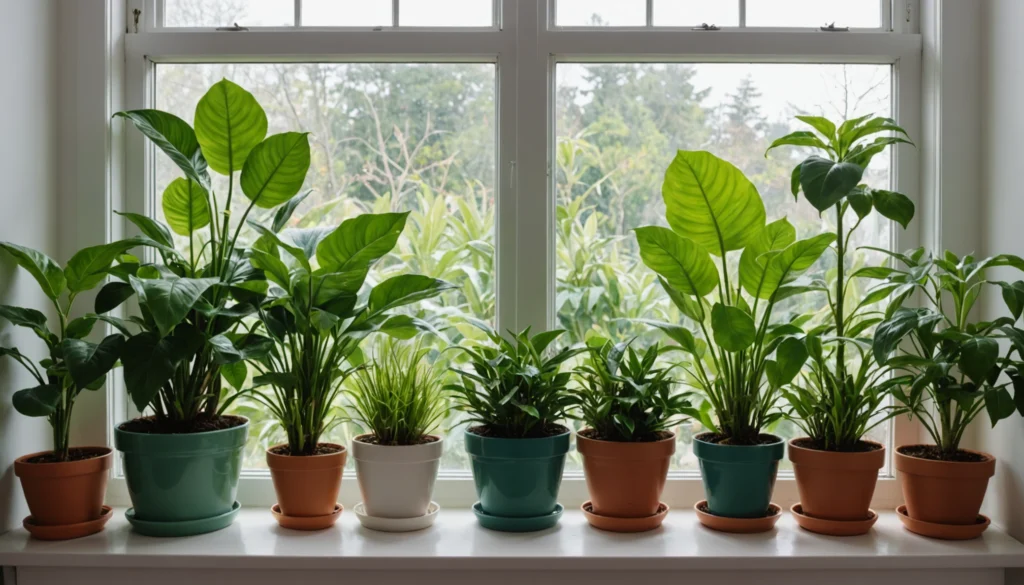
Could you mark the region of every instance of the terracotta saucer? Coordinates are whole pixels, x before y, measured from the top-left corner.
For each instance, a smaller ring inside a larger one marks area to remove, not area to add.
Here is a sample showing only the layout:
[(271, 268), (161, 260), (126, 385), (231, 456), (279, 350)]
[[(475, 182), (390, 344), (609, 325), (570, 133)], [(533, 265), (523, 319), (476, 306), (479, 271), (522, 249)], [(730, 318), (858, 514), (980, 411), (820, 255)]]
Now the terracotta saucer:
[(103, 530), (104, 526), (112, 516), (112, 507), (104, 505), (98, 518), (90, 521), (68, 525), (36, 525), (31, 515), (23, 519), (23, 526), (34, 538), (42, 540), (68, 540), (82, 537), (97, 533)]
[(781, 508), (772, 502), (769, 506), (768, 515), (758, 518), (733, 518), (715, 515), (706, 511), (707, 501), (703, 500), (694, 505), (699, 521), (705, 526), (714, 530), (733, 533), (757, 533), (771, 531), (781, 516)]
[(334, 525), (344, 510), (344, 508), (339, 502), (332, 513), (327, 515), (307, 517), (291, 516), (287, 516), (281, 513), (279, 504), (272, 505), (271, 512), (281, 527), (289, 529), (307, 531), (314, 531), (329, 528)]
[(863, 520), (832, 520), (810, 516), (803, 513), (802, 504), (796, 503), (790, 509), (798, 525), (802, 528), (811, 532), (831, 536), (854, 536), (868, 533), (879, 517), (874, 511), (869, 509), (869, 517)]
[(901, 505), (896, 510), (900, 519), (907, 530), (920, 535), (938, 539), (951, 540), (967, 540), (979, 537), (989, 526), (990, 520), (987, 516), (979, 514), (975, 524), (967, 525), (951, 525), (926, 522), (909, 517), (906, 505)]
[(628, 518), (604, 516), (593, 513), (592, 501), (587, 501), (580, 507), (591, 526), (603, 530), (614, 532), (632, 533), (649, 531), (660, 527), (669, 511), (669, 507), (664, 503), (660, 503), (658, 510), (654, 515), (644, 517)]

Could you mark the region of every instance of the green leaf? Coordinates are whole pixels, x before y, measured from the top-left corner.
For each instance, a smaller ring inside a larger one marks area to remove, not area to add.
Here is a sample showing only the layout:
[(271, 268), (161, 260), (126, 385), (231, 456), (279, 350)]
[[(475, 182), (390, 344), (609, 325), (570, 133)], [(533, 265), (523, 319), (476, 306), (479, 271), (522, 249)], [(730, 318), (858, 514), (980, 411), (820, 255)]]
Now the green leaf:
[(661, 330), (673, 340), (686, 352), (697, 356), (701, 353), (697, 345), (696, 340), (691, 332), (687, 329), (681, 326), (665, 322), (646, 319), (638, 319), (635, 321), (655, 327)]
[(199, 102), (195, 114), (195, 134), (210, 168), (223, 175), (229, 175), (235, 171), (241, 170), (249, 154), (266, 136), (268, 124), (266, 114), (251, 93), (230, 81), (224, 79), (211, 87)]
[(1015, 320), (1019, 319), (1024, 309), (1024, 281), (1017, 281), (1011, 284), (1007, 282), (995, 282), (1002, 288), (1002, 297), (1007, 308)]
[(103, 376), (113, 368), (121, 356), (121, 352), (125, 344), (125, 338), (120, 334), (114, 334), (105, 338), (98, 344), (78, 339), (64, 339), (61, 345), (65, 362), (74, 381), (80, 388), (84, 388)]
[(208, 342), (211, 346), (215, 364), (222, 365), (228, 365), (247, 360), (265, 357), (272, 350), (273, 341), (267, 337), (251, 334), (247, 334), (236, 340), (225, 334), (220, 334), (210, 338)]
[(338, 228), (319, 243), (316, 256), (321, 268), (333, 272), (344, 272), (356, 269), (367, 268), (394, 248), (406, 224), (408, 212), (403, 213), (365, 214), (344, 221)]
[(187, 236), (208, 225), (212, 221), (208, 201), (208, 192), (201, 186), (195, 182), (184, 178), (177, 178), (168, 185), (162, 196), (162, 207), (166, 221), (174, 232), (183, 236)]
[(874, 206), (881, 215), (900, 224), (903, 228), (907, 228), (909, 222), (913, 219), (915, 211), (915, 207), (912, 201), (904, 195), (896, 192), (881, 190), (872, 190), (871, 195)]
[(716, 302), (712, 309), (711, 321), (714, 339), (717, 345), (726, 351), (735, 352), (741, 351), (749, 347), (754, 342), (756, 334), (754, 322), (750, 315), (738, 308)]
[(169, 228), (164, 224), (144, 215), (127, 212), (121, 212), (115, 211), (114, 213), (126, 218), (139, 228), (142, 233), (162, 246), (173, 249), (174, 245), (173, 237)]
[(784, 136), (776, 139), (765, 152), (765, 156), (773, 149), (782, 146), (793, 146), (817, 148), (823, 150), (828, 150), (828, 146), (815, 134), (809, 131), (796, 131)]
[(415, 274), (406, 274), (392, 277), (380, 283), (371, 290), (367, 307), (368, 318), (372, 318), (394, 308), (436, 296), (444, 291), (457, 288), (456, 286), (445, 281)]
[(124, 382), (129, 395), (138, 410), (143, 411), (154, 398), (161, 387), (168, 382), (179, 364), (189, 361), (203, 346), (205, 341), (204, 335), (190, 326), (184, 326), (176, 328), (172, 334), (162, 338), (153, 332), (145, 332), (128, 339), (123, 348), (121, 358), (124, 368)]
[(253, 148), (244, 164), (240, 178), (240, 185), (244, 194), (260, 208), (270, 209), (287, 202), (296, 195), (301, 188), (306, 176), (310, 163), (310, 154), (308, 134), (304, 133), (289, 132), (270, 136)]
[(851, 207), (860, 219), (865, 218), (871, 211), (873, 207), (872, 197), (859, 188), (851, 191), (847, 197)]
[(761, 298), (759, 292), (764, 283), (765, 272), (771, 258), (770, 253), (779, 251), (793, 244), (796, 240), (796, 230), (785, 217), (767, 225), (758, 232), (745, 247), (741, 255), (739, 267), (740, 280), (743, 287), (750, 295)]
[(719, 273), (708, 252), (690, 239), (680, 236), (671, 230), (661, 227), (649, 226), (635, 229), (642, 260), (646, 265), (664, 278), (671, 287), (684, 294), (703, 296), (713, 291), (718, 284)]
[(287, 390), (293, 388), (298, 385), (298, 380), (294, 374), (279, 372), (270, 372), (253, 377), (253, 386), (256, 387), (266, 385), (273, 385)]
[(919, 309), (899, 308), (887, 319), (876, 328), (872, 348), (876, 361), (880, 364), (886, 364), (889, 355), (906, 335), (921, 326), (936, 322), (942, 319), (942, 315), (927, 309)]
[(231, 387), (237, 390), (242, 390), (248, 375), (248, 369), (244, 360), (230, 364), (226, 364), (221, 367), (221, 374)]
[[(293, 197), (276, 212), (272, 224), (272, 231), (278, 233), (285, 228), (287, 224), (297, 207), (312, 193), (312, 189), (303, 192)], [(308, 255), (311, 257), (315, 254), (312, 253)]]
[(984, 383), (986, 378), (990, 371), (995, 365), (998, 358), (999, 346), (996, 340), (988, 337), (974, 336), (962, 343), (958, 365), (959, 369), (973, 381), (980, 386)]
[(740, 170), (730, 163), (707, 152), (679, 151), (666, 172), (662, 191), (668, 222), (674, 232), (691, 240), (711, 253), (721, 257), (726, 251), (743, 249), (765, 224), (766, 217), (764, 204), (755, 187)]
[(817, 116), (797, 115), (795, 118), (809, 125), (819, 132), (829, 140), (836, 140), (836, 128), (835, 124), (826, 118)]
[(819, 211), (827, 210), (848, 195), (860, 182), (864, 171), (862, 167), (851, 163), (837, 163), (828, 159), (817, 156), (810, 156), (801, 165), (801, 186), (808, 201)]
[(29, 272), (35, 279), (46, 296), (53, 300), (57, 300), (66, 287), (66, 278), (60, 267), (50, 258), (41, 252), (6, 242), (0, 242), (0, 248), (5, 250), (14, 257), (17, 264)]
[(801, 370), (809, 355), (806, 346), (800, 339), (793, 337), (787, 337), (781, 342), (776, 350), (776, 359), (779, 374), (777, 387), (790, 383)]
[(681, 292), (673, 288), (663, 277), (659, 276), (658, 279), (660, 284), (674, 304), (680, 311), (685, 316), (699, 323), (704, 321), (705, 313), (703, 302), (699, 297), (695, 298)]
[(190, 178), (206, 188), (210, 188), (210, 180), (207, 170), (207, 163), (202, 152), (194, 130), (183, 120), (172, 114), (157, 110), (148, 109), (119, 112), (114, 115), (130, 120), (136, 128), (155, 144)]
[(145, 237), (134, 237), (101, 245), (84, 248), (71, 257), (65, 269), (66, 281), (67, 288), (72, 292), (81, 292), (93, 288), (107, 276), (107, 272), (114, 260), (127, 251), (141, 245), (151, 245), (156, 243)]
[(22, 415), (32, 417), (43, 417), (51, 415), (56, 409), (61, 397), (61, 388), (57, 385), (47, 384), (15, 392), (12, 397), (12, 403), (15, 409)]
[(759, 290), (759, 298), (770, 298), (783, 285), (791, 281), (811, 267), (829, 247), (835, 240), (835, 234), (827, 233), (795, 242), (771, 257), (765, 270), (763, 282)]
[(1009, 417), (1015, 412), (1015, 404), (1013, 398), (1005, 388), (999, 388), (987, 392), (984, 397), (986, 409), (989, 415), (990, 421), (993, 427), (1001, 420)]
[(165, 336), (181, 322), (204, 292), (219, 282), (217, 278), (192, 279), (188, 278), (156, 279), (139, 279), (131, 276), (130, 283), (139, 296), (140, 301), (149, 311), (160, 332), (161, 336)]
[(47, 326), (47, 319), (44, 313), (34, 309), (18, 307), (6, 305), (0, 305), (0, 318), (5, 318), (14, 325), (29, 328), (35, 330), (38, 336), (45, 339), (49, 336)]
[(297, 247), (303, 251), (307, 258), (315, 258), (317, 247), (330, 233), (334, 232), (334, 228), (325, 226), (317, 226), (319, 227), (305, 228), (302, 229), (290, 228), (283, 231), (282, 235), (291, 240)]
[(94, 311), (98, 314), (106, 313), (119, 306), (134, 294), (134, 289), (130, 284), (122, 282), (116, 281), (104, 285), (97, 294), (94, 305)]
[(94, 315), (87, 315), (74, 319), (67, 324), (65, 331), (65, 338), (82, 339), (90, 334), (98, 317)]

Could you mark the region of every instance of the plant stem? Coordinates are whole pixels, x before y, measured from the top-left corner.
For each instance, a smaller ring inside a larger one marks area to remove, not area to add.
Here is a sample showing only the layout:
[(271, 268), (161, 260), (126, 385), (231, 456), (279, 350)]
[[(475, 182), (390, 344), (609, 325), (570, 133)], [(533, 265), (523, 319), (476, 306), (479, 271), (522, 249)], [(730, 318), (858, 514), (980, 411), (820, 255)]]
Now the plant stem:
[(836, 206), (837, 220), (837, 238), (836, 242), (837, 254), (836, 311), (835, 309), (836, 323), (837, 349), (837, 362), (836, 367), (837, 379), (840, 384), (844, 384), (846, 376), (845, 369), (844, 311), (844, 304), (845, 284), (844, 280), (845, 264), (845, 248), (843, 236), (843, 212), (842, 203), (838, 202)]

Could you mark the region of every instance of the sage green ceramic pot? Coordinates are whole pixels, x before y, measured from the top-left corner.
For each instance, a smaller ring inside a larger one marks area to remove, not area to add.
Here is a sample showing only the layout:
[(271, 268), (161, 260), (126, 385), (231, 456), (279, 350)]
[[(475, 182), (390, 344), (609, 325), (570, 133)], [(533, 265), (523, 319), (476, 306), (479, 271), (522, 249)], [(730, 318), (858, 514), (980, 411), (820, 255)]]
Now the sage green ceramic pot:
[(152, 434), (128, 432), (115, 427), (115, 446), (121, 453), (126, 482), (133, 507), (127, 517), (139, 532), (150, 533), (159, 530), (161, 536), (184, 536), (223, 528), (230, 524), (237, 513), (236, 495), (249, 424), (247, 419), (243, 425), (209, 432), (182, 434)]
[(510, 518), (531, 518), (548, 517), (557, 522), (557, 516), (552, 516), (558, 507), (557, 500), (566, 454), (569, 448), (571, 434), (567, 429), (565, 433), (550, 437), (531, 439), (508, 439), (483, 437), (467, 430), (464, 434), (466, 449), (471, 457), (473, 474), (479, 501), (479, 511), (488, 516)]
[(785, 441), (776, 437), (777, 441), (769, 444), (749, 446), (721, 445), (701, 440), (699, 435), (693, 440), (693, 451), (699, 461), (709, 512), (715, 515), (736, 518), (760, 518), (766, 515), (770, 504), (778, 469), (778, 463), (784, 455)]

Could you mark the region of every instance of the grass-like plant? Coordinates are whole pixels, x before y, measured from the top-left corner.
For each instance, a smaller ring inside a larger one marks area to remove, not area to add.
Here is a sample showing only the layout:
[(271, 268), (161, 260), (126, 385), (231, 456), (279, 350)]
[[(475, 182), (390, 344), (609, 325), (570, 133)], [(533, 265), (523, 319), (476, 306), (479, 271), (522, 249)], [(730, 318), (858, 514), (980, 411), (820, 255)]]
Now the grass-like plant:
[(417, 445), (441, 424), (448, 414), (447, 396), (444, 390), (442, 375), (426, 358), (431, 349), (418, 344), (401, 343), (389, 340), (379, 346), (375, 358), (365, 367), (356, 372), (345, 391), (351, 420), (369, 434), (374, 442), (381, 445)]
[(657, 363), (662, 350), (656, 343), (640, 353), (630, 346), (631, 341), (615, 343), (599, 338), (588, 340), (591, 350), (588, 359), (573, 371), (580, 385), (574, 396), (574, 403), (578, 410), (575, 415), (596, 434), (595, 439), (622, 442), (639, 442), (660, 440), (663, 434), (686, 417), (698, 418), (700, 413), (690, 403), (692, 393), (674, 391), (679, 382), (671, 377), (673, 367)]

